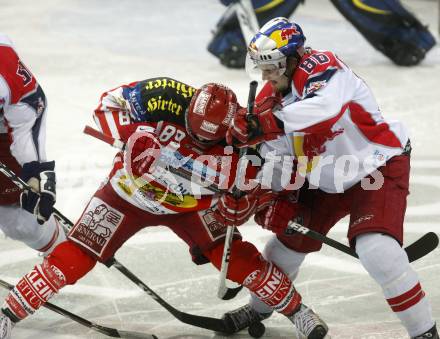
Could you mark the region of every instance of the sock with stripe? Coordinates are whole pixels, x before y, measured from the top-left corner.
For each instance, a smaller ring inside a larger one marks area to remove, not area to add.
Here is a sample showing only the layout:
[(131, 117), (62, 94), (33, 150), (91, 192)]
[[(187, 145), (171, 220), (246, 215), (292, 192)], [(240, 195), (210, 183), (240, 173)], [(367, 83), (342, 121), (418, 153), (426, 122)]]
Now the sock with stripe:
[(361, 263), (373, 279), (381, 286), (384, 295), (392, 310), (400, 320), (411, 338), (417, 336), (433, 327), (434, 323), (430, 304), (423, 290), (416, 272), (410, 265), (406, 254), (397, 241), (391, 237), (383, 234), (375, 233), (362, 234), (356, 238), (356, 251), (359, 256)]

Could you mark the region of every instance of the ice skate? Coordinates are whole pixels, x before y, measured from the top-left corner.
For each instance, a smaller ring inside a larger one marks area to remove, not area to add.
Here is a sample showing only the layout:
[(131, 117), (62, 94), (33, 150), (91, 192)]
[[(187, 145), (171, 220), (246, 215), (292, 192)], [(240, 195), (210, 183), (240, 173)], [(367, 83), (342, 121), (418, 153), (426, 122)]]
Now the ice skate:
[(10, 339), (11, 337), (12, 328), (14, 327), (15, 323), (11, 321), (11, 319), (5, 315), (1, 310), (0, 313), (0, 339)]
[(431, 329), (424, 333), (418, 336), (411, 338), (414, 339), (439, 339), (438, 331), (437, 330), (436, 325), (434, 325)]
[(325, 338), (328, 331), (328, 326), (314, 311), (303, 304), (301, 304), (300, 308), (297, 312), (290, 316), (288, 318), (304, 336), (308, 339), (321, 339)]
[(226, 313), (225, 313), (222, 318), (225, 322), (226, 326), (231, 334), (238, 332), (248, 327), (253, 323), (261, 322), (261, 321), (266, 319), (270, 317), (273, 312), (267, 313), (260, 313), (255, 310), (248, 304), (247, 304), (237, 309)]

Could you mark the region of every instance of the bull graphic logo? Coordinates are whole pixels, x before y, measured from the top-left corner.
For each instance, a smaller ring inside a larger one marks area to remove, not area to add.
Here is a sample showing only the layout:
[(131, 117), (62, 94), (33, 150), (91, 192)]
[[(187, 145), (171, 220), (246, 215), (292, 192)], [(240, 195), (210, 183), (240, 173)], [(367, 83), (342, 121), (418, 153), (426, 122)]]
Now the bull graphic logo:
[(101, 204), (96, 207), (94, 211), (88, 211), (84, 216), (83, 222), (85, 226), (99, 236), (106, 238), (110, 236), (112, 232), (108, 227), (102, 225), (105, 220), (107, 216), (112, 213), (104, 204)]
[(295, 28), (297, 27), (293, 27), (293, 28), (282, 29), (280, 34), (281, 38), (281, 40), (290, 40), (293, 35), (298, 35), (301, 33)]
[(335, 131), (329, 130), (322, 133), (316, 134), (307, 134), (303, 136), (294, 136), (293, 139), (294, 152), (297, 157), (302, 156), (307, 157), (308, 161), (307, 165), (306, 172), (311, 172), (315, 168), (319, 161), (320, 155), (326, 151), (326, 142), (332, 140), (344, 132), (343, 127)]

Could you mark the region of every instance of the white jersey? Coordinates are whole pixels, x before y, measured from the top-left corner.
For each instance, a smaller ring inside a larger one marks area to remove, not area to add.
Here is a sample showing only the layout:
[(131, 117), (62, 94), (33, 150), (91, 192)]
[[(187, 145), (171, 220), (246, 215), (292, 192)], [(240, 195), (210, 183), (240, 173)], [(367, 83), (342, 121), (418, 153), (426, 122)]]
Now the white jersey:
[(4, 134), (8, 133), (11, 143), (10, 148), (10, 152), (20, 165), (32, 161), (46, 161), (45, 140), (46, 99), (44, 93), (35, 78), (22, 62), (15, 51), (11, 42), (6, 35), (0, 34), (0, 134)]
[[(408, 132), (401, 122), (384, 119), (369, 87), (332, 53), (327, 51), (313, 51), (305, 54), (293, 75), (290, 92), (282, 98), (282, 108), (273, 113), (283, 122), (286, 135), (262, 145), (261, 150), (263, 157), (271, 156), (267, 153), (292, 156), (301, 164), (298, 173), (306, 177), (310, 184), (328, 193), (343, 192), (384, 164), (392, 157), (402, 153), (408, 141)], [(265, 96), (276, 94), (269, 82), (263, 89), (257, 100)], [(281, 163), (275, 165), (280, 169)], [(280, 190), (279, 186), (273, 188)]]

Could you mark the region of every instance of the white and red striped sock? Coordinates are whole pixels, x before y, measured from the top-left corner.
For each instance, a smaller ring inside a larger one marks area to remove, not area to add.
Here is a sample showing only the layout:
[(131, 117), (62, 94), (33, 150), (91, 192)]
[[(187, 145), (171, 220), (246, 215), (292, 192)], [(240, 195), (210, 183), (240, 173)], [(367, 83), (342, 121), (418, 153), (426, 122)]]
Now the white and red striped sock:
[(396, 240), (389, 236), (376, 233), (371, 233), (358, 236), (356, 240), (356, 251), (364, 267), (370, 275), (382, 288), (385, 297), (391, 308), (407, 330), (410, 337), (414, 337), (423, 333), (433, 327), (435, 322), (433, 319), (430, 304), (421, 286), (417, 274), (410, 265), (406, 253), (400, 246)]

